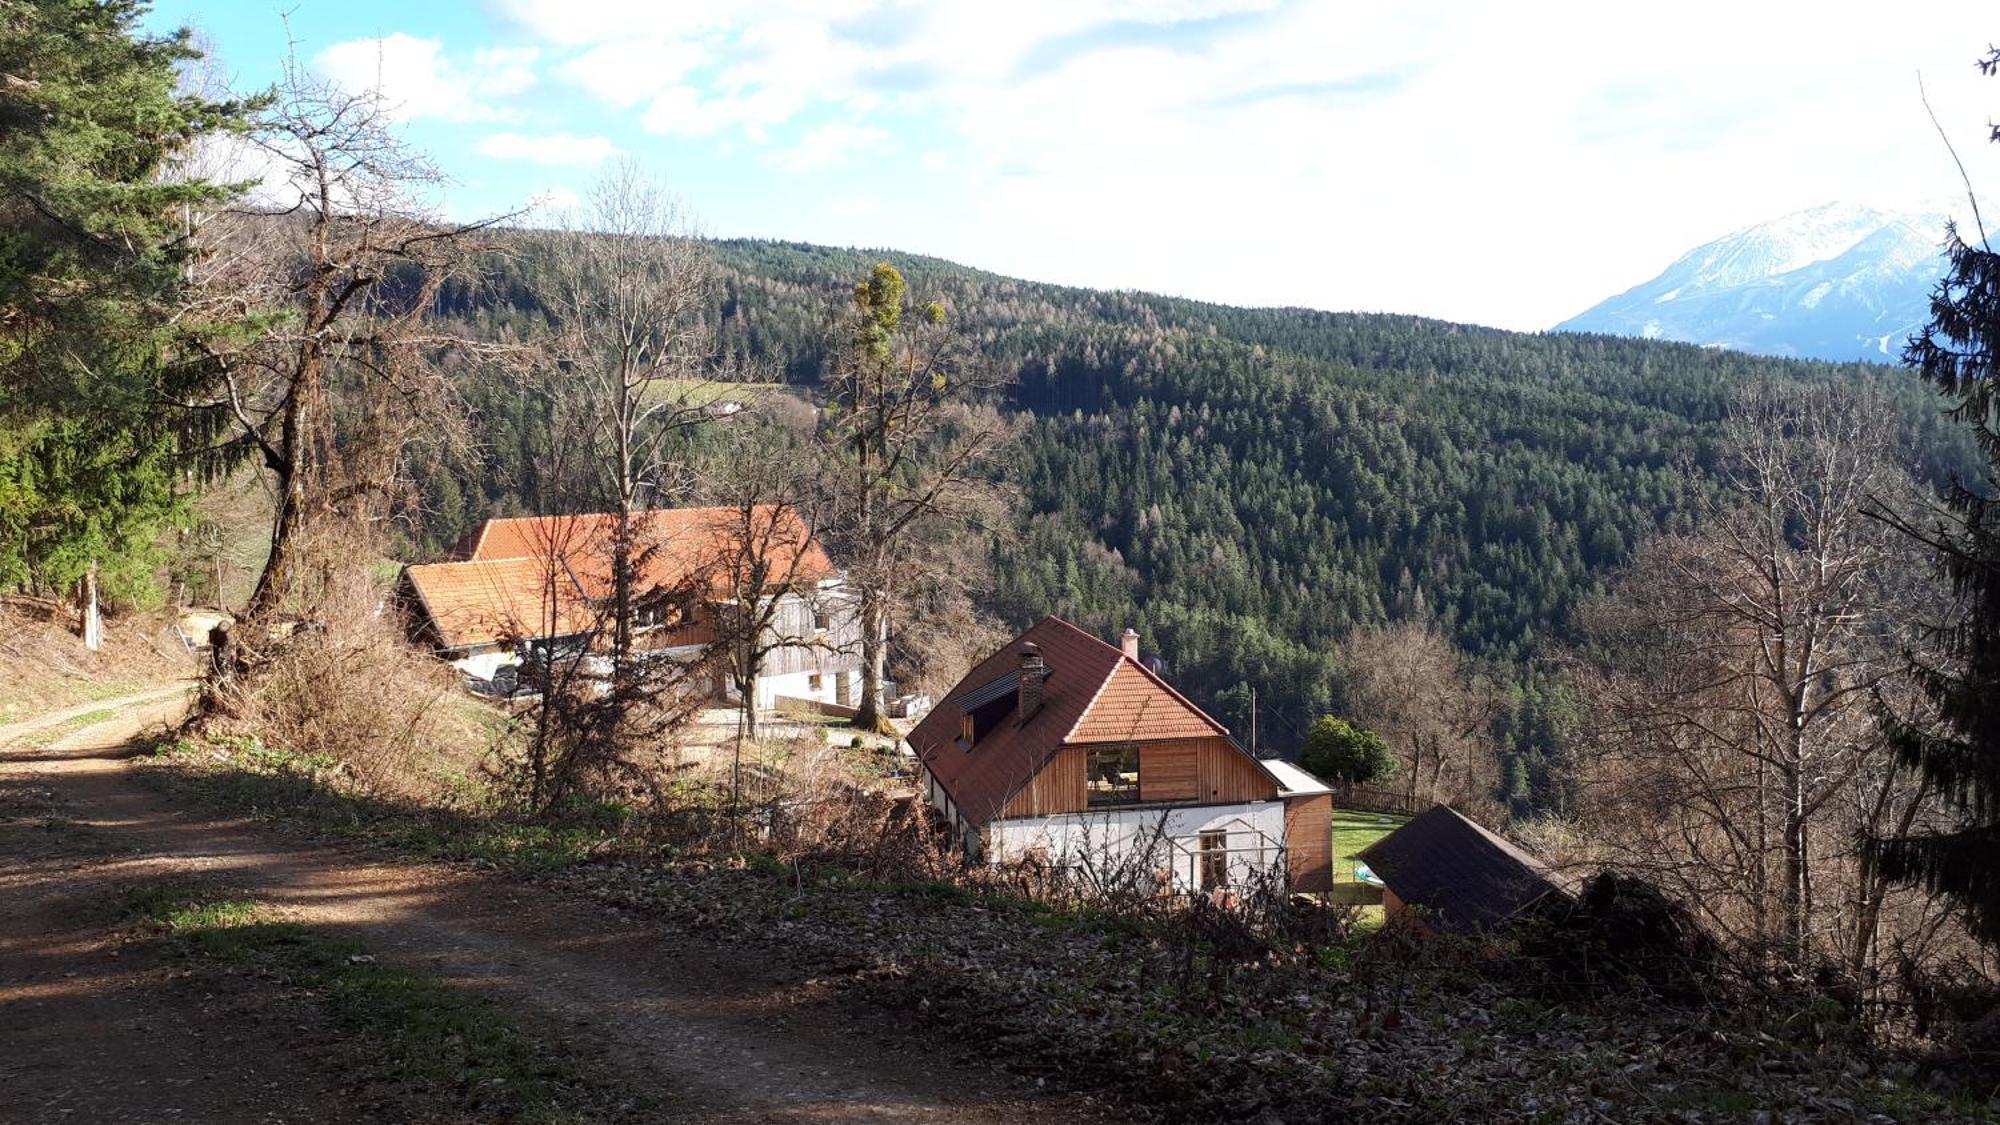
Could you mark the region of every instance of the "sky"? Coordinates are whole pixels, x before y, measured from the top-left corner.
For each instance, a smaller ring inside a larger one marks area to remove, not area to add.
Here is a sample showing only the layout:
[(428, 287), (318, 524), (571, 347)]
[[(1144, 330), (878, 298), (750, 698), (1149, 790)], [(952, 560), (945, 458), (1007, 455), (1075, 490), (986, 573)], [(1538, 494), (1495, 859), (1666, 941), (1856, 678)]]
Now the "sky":
[(1760, 0), (1498, 4), (1485, 0), (1267, 3), (1257, 0), (809, 0), (798, 2), (615, 0), (159, 0), (150, 27), (195, 27), (235, 86), (252, 90), (273, 83), (287, 54), (347, 87), (380, 89), (409, 137), (451, 178), (442, 205), (462, 218), (537, 206), (544, 222), (571, 206), (612, 159), (631, 159), (669, 183), (707, 233), (923, 252), (1029, 280), (1160, 292), (1237, 304), (1403, 312), (1523, 330), (1544, 329), (1652, 276), (1690, 247), (1763, 220), (1835, 199), (1895, 209), (1964, 192), (1950, 152), (1925, 113), (1918, 80), (1974, 182), (2000, 193), (2000, 146), (1986, 142), (1988, 120), (2000, 119), (2000, 78), (1981, 79), (1972, 60), (2000, 36), (2000, 7), (1983, 3)]

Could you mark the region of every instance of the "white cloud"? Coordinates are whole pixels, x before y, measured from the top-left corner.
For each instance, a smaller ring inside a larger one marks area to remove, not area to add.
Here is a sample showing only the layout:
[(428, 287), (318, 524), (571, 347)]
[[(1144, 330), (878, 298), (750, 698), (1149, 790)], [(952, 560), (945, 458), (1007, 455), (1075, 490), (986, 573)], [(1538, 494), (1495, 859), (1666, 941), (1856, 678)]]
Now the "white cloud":
[(497, 159), (526, 161), (541, 165), (568, 166), (593, 165), (620, 153), (620, 149), (608, 138), (601, 136), (578, 136), (567, 133), (541, 134), (537, 135), (502, 132), (488, 135), (479, 142), (477, 149), (483, 154)]
[(331, 45), (312, 60), (316, 69), (349, 91), (378, 90), (393, 113), (406, 120), (429, 118), (460, 122), (511, 119), (515, 113), (496, 102), (525, 92), (537, 83), (535, 64), (540, 54), (536, 48), (492, 48), (476, 51), (469, 61), (456, 62), (446, 57), (441, 41), (396, 33), (385, 37), (351, 40)]
[(581, 205), (581, 196), (575, 190), (560, 186), (552, 186), (543, 189), (534, 196), (530, 204), (530, 211), (538, 217), (557, 216), (577, 211)]
[(610, 42), (595, 46), (569, 59), (559, 69), (560, 76), (598, 98), (622, 108), (635, 106), (680, 82), (703, 59), (703, 51), (693, 43), (642, 39)]
[[(1084, 284), (1151, 288), (1225, 300), (1404, 310), (1525, 328), (1544, 327), (1642, 279), (1692, 244), (1776, 214), (1837, 197), (1888, 205), (1952, 190), (1955, 178), (1916, 97), (1914, 71), (1925, 71), (1934, 103), (1983, 182), (2000, 184), (2000, 146), (1985, 144), (1982, 127), (2000, 100), (2000, 80), (1981, 82), (1968, 64), (1987, 41), (1986, 4), (1946, 0), (1918, 20), (1888, 20), (1863, 0), (1827, 0), (1810, 8), (1698, 0), (1663, 9), (1556, 0), (1527, 10), (1451, 0), (1372, 5), (1312, 0), (1276, 6), (1257, 0), (1016, 0), (1007, 4), (912, 4), (894, 0), (722, 0), (693, 7), (632, 0), (490, 0), (515, 27), (563, 50), (560, 75), (663, 138), (704, 138), (722, 170), (761, 165), (836, 177), (847, 152), (902, 150), (951, 204), (886, 207), (875, 224), (802, 206), (784, 217), (805, 227), (761, 232), (917, 245), (1006, 271)], [(852, 122), (818, 127), (788, 148), (774, 143), (806, 119)], [(747, 140), (754, 163), (725, 150)]]
[(889, 146), (892, 136), (882, 128), (842, 123), (833, 123), (811, 130), (796, 146), (771, 156), (771, 163), (785, 171), (800, 174), (823, 171), (845, 165), (856, 157), (880, 152)]

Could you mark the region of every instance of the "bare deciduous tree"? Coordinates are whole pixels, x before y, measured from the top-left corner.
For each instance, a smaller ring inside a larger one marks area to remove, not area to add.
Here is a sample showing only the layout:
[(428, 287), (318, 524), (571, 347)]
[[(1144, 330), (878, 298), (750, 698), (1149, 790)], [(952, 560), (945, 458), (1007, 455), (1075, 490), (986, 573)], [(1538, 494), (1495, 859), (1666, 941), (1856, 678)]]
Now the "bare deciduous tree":
[(1645, 547), (1611, 596), (1583, 614), (1601, 665), (1580, 674), (1601, 724), (1594, 734), (1584, 809), (1594, 831), (1620, 859), (1669, 884), (1747, 947), (1775, 950), (1796, 966), (1833, 947), (1854, 967), (1866, 963), (1884, 888), (1856, 865), (1862, 828), (1915, 816), (1923, 794), (1896, 777), (1871, 700), (1895, 670), (1926, 592), (1906, 545), (1860, 511), (1871, 495), (1911, 495), (1915, 485), (1896, 467), (1881, 404), (1866, 394), (1827, 387), (1761, 384), (1745, 389), (1736, 404), (1719, 473), (1722, 492), (1696, 534), (1663, 538)]
[(563, 217), (562, 230), (547, 232), (532, 240), (542, 279), (539, 294), (548, 319), (543, 343), (558, 413), (576, 428), (580, 442), (578, 501), (612, 514), (607, 600), (608, 644), (615, 698), (634, 694), (643, 663), (634, 653), (647, 553), (663, 548), (648, 535), (648, 513), (689, 492), (693, 484), (691, 462), (676, 454), (676, 436), (708, 415), (702, 384), (713, 377), (713, 330), (707, 318), (712, 278), (711, 259), (671, 195), (632, 163), (622, 162), (595, 184), (580, 212)]
[(476, 249), (471, 236), (496, 221), (449, 223), (423, 197), (441, 178), (433, 166), (396, 137), (377, 92), (349, 93), (311, 73), (293, 59), (248, 140), (262, 178), (249, 207), (210, 217), (196, 232), (203, 252), (196, 269), (206, 299), (187, 316), (250, 327), (211, 346), (217, 381), (213, 397), (184, 405), (227, 412), (237, 426), (233, 443), (260, 458), (275, 482), (276, 502), (268, 556), (244, 616), (264, 622), (287, 610), (310, 618), (312, 607), (295, 603), (302, 548), (319, 520), (368, 522), (398, 480), (402, 453), (419, 431), (435, 435), (458, 415), (450, 389), (434, 361), (445, 350), (470, 346), (429, 320), (433, 299), (446, 278), (468, 266)]
[(1344, 657), (1349, 673), (1357, 720), (1380, 734), (1397, 754), (1408, 796), (1414, 801), (1449, 804), (1473, 814), (1494, 812), (1499, 778), (1498, 759), (1488, 732), (1497, 706), (1493, 694), (1466, 657), (1433, 623), (1417, 621), (1358, 632), (1347, 644)]

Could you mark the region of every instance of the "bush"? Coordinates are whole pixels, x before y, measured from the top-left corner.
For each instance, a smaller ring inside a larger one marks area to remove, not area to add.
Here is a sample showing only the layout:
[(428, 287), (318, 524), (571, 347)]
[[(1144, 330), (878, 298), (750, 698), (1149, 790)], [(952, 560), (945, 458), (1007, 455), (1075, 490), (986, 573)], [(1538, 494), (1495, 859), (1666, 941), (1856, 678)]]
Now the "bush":
[(1326, 780), (1350, 783), (1371, 783), (1387, 779), (1395, 770), (1396, 762), (1385, 742), (1378, 734), (1329, 714), (1317, 720), (1308, 733), (1298, 758), (1300, 767)]

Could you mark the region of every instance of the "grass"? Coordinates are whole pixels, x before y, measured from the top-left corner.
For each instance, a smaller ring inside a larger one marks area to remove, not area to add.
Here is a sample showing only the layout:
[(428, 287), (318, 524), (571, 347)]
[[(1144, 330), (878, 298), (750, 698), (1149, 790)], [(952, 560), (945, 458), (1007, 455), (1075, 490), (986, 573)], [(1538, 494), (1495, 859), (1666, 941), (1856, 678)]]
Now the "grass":
[[(463, 861), (504, 869), (525, 877), (544, 876), (596, 856), (618, 839), (623, 817), (605, 809), (585, 809), (573, 820), (554, 823), (529, 822), (503, 815), (413, 805), (344, 792), (321, 781), (337, 764), (330, 758), (267, 747), (252, 740), (221, 740), (201, 747), (181, 741), (156, 747), (148, 776), (170, 792), (242, 810), (320, 835), (353, 840), (424, 858)], [(210, 751), (224, 751), (220, 760)]]
[(311, 994), (360, 1055), (360, 1064), (370, 1079), (395, 1086), (404, 1098), (423, 1105), (416, 1118), (465, 1114), (533, 1122), (587, 1122), (625, 1115), (621, 1093), (593, 1083), (560, 1051), (513, 1025), (498, 1004), (425, 975), (377, 962), (359, 943), (331, 937), (280, 917), (255, 899), (199, 884), (173, 883), (140, 888), (126, 897), (127, 915), (182, 957), (234, 979), (273, 979)]
[(1357, 855), (1408, 821), (1405, 817), (1336, 808), (1332, 818), (1334, 883), (1328, 899), (1332, 902), (1357, 907), (1357, 924), (1364, 929), (1379, 928), (1384, 919), (1380, 888), (1356, 878)]
[(116, 712), (110, 709), (96, 709), (34, 733), (23, 740), (23, 745), (36, 749), (44, 749), (91, 726), (116, 718)]
[(1334, 877), (1336, 883), (1352, 883), (1357, 881), (1355, 872), (1358, 854), (1407, 822), (1405, 817), (1348, 810), (1336, 809), (1332, 815)]

